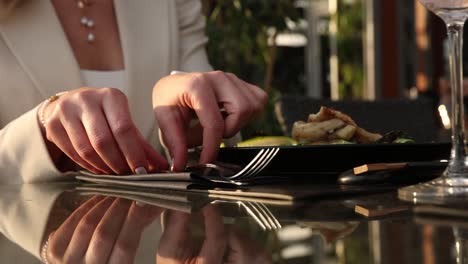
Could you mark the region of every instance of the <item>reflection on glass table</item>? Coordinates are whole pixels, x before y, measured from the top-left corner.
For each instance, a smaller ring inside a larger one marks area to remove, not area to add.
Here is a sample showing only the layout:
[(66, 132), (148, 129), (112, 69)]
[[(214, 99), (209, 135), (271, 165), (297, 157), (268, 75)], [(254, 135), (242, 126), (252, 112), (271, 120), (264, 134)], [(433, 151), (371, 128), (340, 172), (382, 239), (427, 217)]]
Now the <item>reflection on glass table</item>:
[(448, 207), (436, 206), (419, 206), (415, 208), (415, 222), (419, 224), (429, 225), (451, 229), (453, 233), (453, 246), (455, 254), (456, 263), (460, 264), (464, 263), (468, 263), (468, 210), (462, 204), (457, 206)]
[[(168, 260), (183, 263), (196, 259), (222, 260), (228, 263), (420, 263), (425, 255), (422, 245), (422, 226), (413, 223), (411, 210), (396, 211), (388, 210), (401, 205), (395, 192), (367, 195), (317, 198), (289, 203), (267, 200), (226, 199), (186, 193), (152, 193), (145, 196), (113, 191), (99, 192), (95, 189), (79, 190), (73, 185), (56, 186), (44, 184), (40, 185), (8, 186), (0, 187), (0, 214), (4, 216), (0, 221), (0, 230), (10, 240), (39, 258), (43, 249), (49, 263), (58, 263), (88, 260), (95, 260), (101, 263), (111, 260), (139, 263), (164, 263)], [(438, 258), (448, 262), (453, 260), (447, 247), (433, 247)], [(367, 209), (373, 216), (367, 217), (354, 211), (357, 205)], [(2, 258), (6, 258), (8, 254), (2, 253)]]

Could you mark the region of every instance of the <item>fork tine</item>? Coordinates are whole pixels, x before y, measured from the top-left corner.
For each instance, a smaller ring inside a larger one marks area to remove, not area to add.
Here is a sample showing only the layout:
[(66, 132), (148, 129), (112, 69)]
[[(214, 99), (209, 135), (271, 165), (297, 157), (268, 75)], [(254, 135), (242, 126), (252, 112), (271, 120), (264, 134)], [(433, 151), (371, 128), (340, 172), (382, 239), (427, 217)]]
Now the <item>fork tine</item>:
[(262, 220), (263, 225), (269, 230), (274, 229), (274, 228), (271, 224), (271, 222), (267, 219), (270, 217), (268, 217), (255, 205), (256, 203), (247, 202), (248, 207), (253, 211), (255, 211), (258, 218)]
[(254, 174), (250, 175), (250, 177), (254, 176), (258, 174), (267, 166), (268, 166), (277, 154), (279, 152), (279, 148), (274, 148), (270, 153), (267, 160), (258, 168)]
[(258, 216), (252, 209), (243, 202), (239, 202), (239, 203), (246, 211), (260, 226), (263, 230), (265, 230), (269, 229), (265, 224), (265, 222), (260, 218)]
[(267, 149), (261, 149), (253, 159), (240, 171), (234, 175), (227, 177), (230, 179), (234, 179), (243, 174), (251, 169), (251, 167), (256, 165), (258, 160), (259, 160), (263, 159), (264, 153), (269, 150)]
[(281, 224), (274, 215), (265, 204), (261, 203), (258, 203), (258, 206), (264, 209), (265, 213), (270, 216), (270, 220), (274, 223), (271, 224), (276, 228), (274, 229), (278, 229), (282, 228), (282, 226)]
[(271, 213), (266, 206), (262, 203), (252, 202), (252, 206), (257, 208), (257, 209), (263, 216), (268, 222), (271, 229), (277, 229), (281, 228), (281, 225), (278, 226), (277, 221), (275, 223), (274, 219), (273, 221), (274, 215), (272, 219), (272, 215)]
[(272, 148), (268, 154), (266, 155), (265, 156), (263, 160), (257, 164), (257, 166), (248, 173), (246, 173), (243, 175), (238, 178), (244, 178), (244, 179), (253, 177), (254, 176), (260, 173), (266, 166), (270, 164), (273, 159), (279, 151), (279, 148)]
[(238, 178), (244, 178), (252, 174), (256, 174), (255, 173), (257, 170), (259, 168), (266, 162), (273, 151), (272, 149), (266, 149), (266, 150), (263, 154), (257, 161), (257, 162), (250, 167), (249, 170), (246, 171), (238, 176)]

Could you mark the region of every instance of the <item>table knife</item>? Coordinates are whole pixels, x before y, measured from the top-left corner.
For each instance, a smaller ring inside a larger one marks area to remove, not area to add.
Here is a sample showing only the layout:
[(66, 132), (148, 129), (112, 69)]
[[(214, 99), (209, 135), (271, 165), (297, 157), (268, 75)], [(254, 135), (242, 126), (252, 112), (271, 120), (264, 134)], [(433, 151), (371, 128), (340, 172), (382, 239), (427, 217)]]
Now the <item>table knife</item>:
[(384, 183), (395, 183), (399, 184), (414, 183), (431, 180), (441, 175), (449, 163), (445, 161), (431, 161), (429, 162), (412, 162), (390, 163), (379, 163), (365, 164), (346, 171), (339, 175), (338, 180), (338, 184), (351, 185), (379, 184)]

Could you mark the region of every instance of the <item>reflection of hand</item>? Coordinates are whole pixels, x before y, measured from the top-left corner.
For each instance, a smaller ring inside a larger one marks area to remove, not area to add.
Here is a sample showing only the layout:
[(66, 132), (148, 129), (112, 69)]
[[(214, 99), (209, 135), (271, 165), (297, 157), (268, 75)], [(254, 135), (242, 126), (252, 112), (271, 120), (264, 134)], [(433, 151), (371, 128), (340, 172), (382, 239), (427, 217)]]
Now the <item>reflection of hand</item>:
[(198, 253), (197, 251), (198, 245), (194, 245), (190, 237), (190, 223), (191, 219), (190, 215), (184, 213), (172, 211), (168, 214), (167, 224), (160, 240), (158, 250), (156, 263), (162, 264), (167, 263), (221, 263), (225, 250), (227, 241), (226, 232), (222, 219), (214, 207), (206, 207), (203, 211), (203, 215), (205, 226), (205, 239)]
[(234, 264), (238, 263), (241, 264), (246, 263), (250, 263), (263, 264), (272, 263), (271, 256), (267, 254), (267, 252), (258, 245), (248, 238), (248, 237), (235, 227), (231, 227), (231, 232), (229, 233), (228, 254), (226, 259), (226, 263)]
[[(162, 131), (164, 140), (174, 160), (174, 170), (183, 170), (187, 159), (187, 148), (203, 143), (203, 148), (200, 159), (201, 163), (211, 162), (215, 159), (223, 137), (228, 138), (233, 136), (256, 114), (262, 111), (267, 101), (267, 96), (265, 92), (257, 87), (241, 80), (232, 74), (217, 71), (206, 73), (176, 74), (161, 79), (155, 86), (153, 90), (153, 106), (156, 118)], [(200, 124), (191, 129), (189, 125), (194, 113), (198, 117)], [(224, 119), (219, 107), (225, 108)]]
[(159, 244), (156, 263), (162, 264), (167, 263), (222, 263), (224, 259), (229, 263), (271, 263), (271, 258), (256, 244), (236, 229), (228, 229), (224, 224), (221, 216), (214, 207), (210, 206), (203, 209), (202, 213), (204, 221), (205, 238), (201, 246), (193, 242), (190, 237), (190, 215), (177, 212), (170, 212), (167, 220), (167, 224)]
[(54, 232), (49, 237), (47, 250), (44, 254), (49, 263), (132, 263), (143, 231), (161, 212), (160, 208), (145, 205), (144, 207), (139, 206), (127, 200), (110, 198), (94, 197), (81, 206)]
[(98, 89), (88, 88), (79, 88), (62, 95), (48, 105), (44, 112), (44, 119), (47, 120), (45, 131), (47, 139), (57, 147), (72, 160), (82, 167), (95, 173), (118, 174), (127, 173), (143, 166), (147, 170), (165, 169), (168, 165), (164, 158), (154, 150), (151, 146), (142, 136), (132, 120), (126, 96), (119, 89), (107, 88)]

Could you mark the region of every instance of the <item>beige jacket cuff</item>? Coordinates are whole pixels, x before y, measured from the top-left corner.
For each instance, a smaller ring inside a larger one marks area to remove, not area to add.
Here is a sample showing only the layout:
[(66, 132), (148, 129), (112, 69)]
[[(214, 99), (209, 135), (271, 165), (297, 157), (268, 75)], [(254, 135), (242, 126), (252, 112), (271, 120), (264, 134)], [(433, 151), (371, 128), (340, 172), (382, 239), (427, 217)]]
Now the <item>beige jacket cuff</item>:
[(44, 234), (51, 208), (59, 195), (66, 189), (68, 185), (58, 184), (25, 184), (23, 185), (7, 185), (0, 188), (2, 192), (2, 196), (0, 196), (0, 215), (3, 215), (0, 219), (0, 232), (4, 234), (8, 239), (21, 247), (33, 255), (40, 259), (41, 243), (48, 234)]
[(7, 126), (0, 130), (0, 166), (1, 170), (0, 183), (4, 184), (21, 183), (30, 183), (52, 181), (59, 180), (62, 174), (55, 166), (49, 155), (46, 145), (43, 138), (37, 117), (38, 106), (9, 123)]

